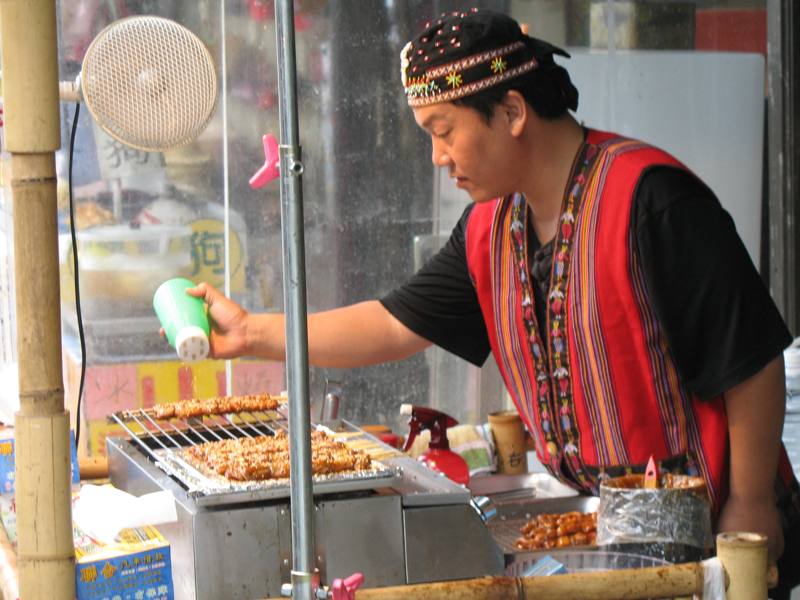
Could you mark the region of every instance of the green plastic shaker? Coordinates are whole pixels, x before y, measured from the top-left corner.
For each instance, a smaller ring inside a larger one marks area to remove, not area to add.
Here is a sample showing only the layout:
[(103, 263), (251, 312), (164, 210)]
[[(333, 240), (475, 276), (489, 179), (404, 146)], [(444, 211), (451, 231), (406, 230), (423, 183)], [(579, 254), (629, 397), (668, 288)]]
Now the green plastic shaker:
[(210, 334), (209, 322), (204, 303), (201, 299), (188, 295), (186, 289), (196, 287), (193, 282), (184, 278), (173, 278), (162, 283), (155, 292), (153, 299), (153, 306), (167, 337), (169, 343), (175, 348), (180, 359), (186, 362), (193, 362), (208, 357), (210, 347), (208, 338)]

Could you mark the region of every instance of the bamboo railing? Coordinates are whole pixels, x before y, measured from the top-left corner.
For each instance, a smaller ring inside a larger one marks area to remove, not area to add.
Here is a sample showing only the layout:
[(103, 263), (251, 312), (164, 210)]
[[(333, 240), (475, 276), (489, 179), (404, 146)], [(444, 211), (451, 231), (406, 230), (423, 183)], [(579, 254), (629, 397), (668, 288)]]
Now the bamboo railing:
[(74, 549), (72, 536), (69, 443), (69, 414), (64, 410), (57, 234), (57, 210), (55, 152), (60, 146), (60, 137), (55, 0), (1, 0), (0, 7), (3, 65), (3, 93), (6, 150), (11, 153), (11, 184), (13, 207), (17, 332), (20, 408), (15, 418), (16, 486), (19, 591), (22, 598), (71, 599), (75, 597)]
[[(355, 600), (504, 600), (544, 599), (551, 600), (642, 600), (652, 598), (673, 598), (688, 599), (695, 595), (701, 598), (704, 590), (704, 567), (702, 563), (688, 563), (661, 567), (566, 574), (548, 577), (489, 577), (433, 583), (359, 589), (353, 595)], [(724, 533), (717, 536), (717, 554), (725, 570), (726, 584), (726, 600), (767, 600), (767, 539), (757, 534), (741, 533)]]

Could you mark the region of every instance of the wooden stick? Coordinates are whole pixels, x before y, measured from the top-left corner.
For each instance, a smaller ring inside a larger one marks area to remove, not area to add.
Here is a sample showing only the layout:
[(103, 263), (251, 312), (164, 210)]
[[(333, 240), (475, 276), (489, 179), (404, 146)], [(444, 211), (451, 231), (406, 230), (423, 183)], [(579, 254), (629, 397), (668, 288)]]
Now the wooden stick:
[(756, 533), (724, 532), (717, 535), (717, 555), (730, 579), (730, 583), (727, 592), (727, 600), (765, 600), (767, 596), (767, 538)]
[(57, 226), (56, 179), (54, 153), (60, 146), (55, 0), (5, 0), (0, 3), (0, 38), (2, 42), (5, 125), (4, 138), (6, 149), (11, 152), (11, 186), (13, 203), (16, 301), (20, 410), (15, 419), (16, 489), (18, 539), (19, 592), (22, 598), (71, 599), (75, 597), (74, 549), (72, 540), (69, 442), (69, 417), (64, 408)]
[(101, 456), (93, 456), (91, 457), (79, 457), (79, 468), (81, 480), (109, 478), (108, 460), (107, 457)]

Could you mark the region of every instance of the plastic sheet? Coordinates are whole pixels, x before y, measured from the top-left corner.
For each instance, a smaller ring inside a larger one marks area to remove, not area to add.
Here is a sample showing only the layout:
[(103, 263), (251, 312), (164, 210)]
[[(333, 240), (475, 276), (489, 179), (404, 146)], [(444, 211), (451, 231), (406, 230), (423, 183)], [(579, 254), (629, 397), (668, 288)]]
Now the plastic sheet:
[(90, 484), (84, 484), (73, 503), (73, 520), (79, 528), (96, 539), (106, 544), (112, 544), (121, 529), (176, 522), (178, 517), (174, 498), (171, 492), (163, 490), (137, 497), (109, 485), (98, 486)]
[(609, 480), (601, 484), (597, 538), (598, 545), (632, 550), (676, 562), (696, 560), (707, 554), (713, 543), (711, 525), (710, 506), (702, 478), (668, 475), (664, 487), (646, 489), (641, 487), (643, 478), (639, 474)]
[(710, 559), (703, 561), (704, 577), (704, 586), (702, 600), (726, 600), (725, 577), (724, 567), (719, 559), (715, 557)]

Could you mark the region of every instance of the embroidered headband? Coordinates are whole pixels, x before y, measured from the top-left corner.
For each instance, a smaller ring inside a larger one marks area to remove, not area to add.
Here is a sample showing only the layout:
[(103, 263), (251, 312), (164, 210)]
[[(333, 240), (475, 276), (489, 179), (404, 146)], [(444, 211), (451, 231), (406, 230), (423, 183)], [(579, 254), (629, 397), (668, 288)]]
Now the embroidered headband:
[(409, 107), (420, 107), (454, 100), (471, 95), (538, 68), (542, 62), (553, 64), (552, 54), (570, 55), (548, 43), (523, 35), (516, 21), (497, 12), (472, 10), (445, 14), (434, 24), (428, 23), (422, 33), (404, 47), (401, 53), (401, 76)]

